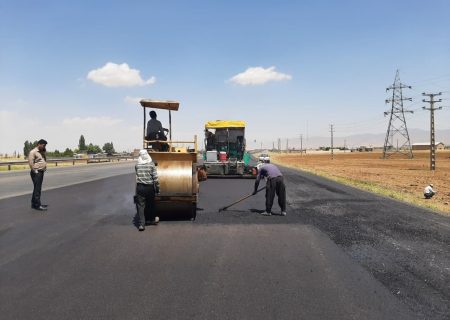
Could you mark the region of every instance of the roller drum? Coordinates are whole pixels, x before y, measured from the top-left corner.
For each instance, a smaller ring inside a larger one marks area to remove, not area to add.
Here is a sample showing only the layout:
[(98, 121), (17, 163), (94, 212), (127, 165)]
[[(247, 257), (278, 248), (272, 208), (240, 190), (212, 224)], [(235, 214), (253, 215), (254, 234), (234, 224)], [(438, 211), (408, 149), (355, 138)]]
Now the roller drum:
[(160, 183), (160, 191), (162, 196), (167, 195), (177, 195), (181, 196), (186, 195), (193, 195), (192, 162), (190, 161), (163, 161), (158, 164), (157, 170)]

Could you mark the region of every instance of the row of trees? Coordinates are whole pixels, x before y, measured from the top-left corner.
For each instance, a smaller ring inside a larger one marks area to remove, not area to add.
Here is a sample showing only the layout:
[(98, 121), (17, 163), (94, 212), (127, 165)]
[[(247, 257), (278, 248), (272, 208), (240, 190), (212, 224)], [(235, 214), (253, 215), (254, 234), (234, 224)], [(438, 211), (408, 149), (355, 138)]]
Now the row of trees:
[[(76, 153), (82, 153), (93, 154), (100, 153), (104, 152), (108, 154), (112, 154), (115, 153), (115, 148), (114, 150), (113, 142), (108, 142), (104, 144), (103, 148), (100, 148), (100, 146), (90, 143), (86, 145), (84, 136), (82, 134), (79, 140), (78, 149), (71, 150), (70, 148), (67, 148), (63, 151), (55, 150), (51, 152), (47, 151), (47, 157), (72, 157)], [(28, 158), (29, 152), (37, 146), (38, 141), (28, 141), (28, 140), (24, 142), (23, 155)]]
[(86, 145), (85, 139), (83, 135), (81, 135), (79, 141), (78, 148), (77, 152), (97, 153), (101, 153), (103, 149), (103, 151), (108, 154), (112, 154), (115, 153), (115, 148), (114, 150), (113, 142), (108, 142), (104, 144), (103, 148), (101, 148), (97, 145), (93, 145), (92, 143), (89, 143), (89, 145)]

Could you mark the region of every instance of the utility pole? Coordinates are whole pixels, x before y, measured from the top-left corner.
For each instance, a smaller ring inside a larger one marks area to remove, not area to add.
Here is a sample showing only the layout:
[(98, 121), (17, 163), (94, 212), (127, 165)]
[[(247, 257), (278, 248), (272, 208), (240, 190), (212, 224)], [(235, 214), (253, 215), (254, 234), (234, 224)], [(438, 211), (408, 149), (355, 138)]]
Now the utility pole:
[(344, 154), (346, 151), (346, 139), (344, 139)]
[(289, 151), (289, 147), (288, 142), (289, 144), (289, 139), (286, 139), (286, 150), (287, 154)]
[(275, 150), (274, 141), (273, 143), (272, 150), (274, 151)]
[(334, 158), (333, 143), (333, 133), (334, 129), (333, 128), (333, 124), (330, 125), (331, 139), (331, 157), (333, 161)]
[(303, 152), (303, 145), (302, 147), (303, 143), (303, 134), (300, 134), (300, 152), (302, 156)]
[(262, 146), (262, 140), (260, 143), (261, 148), (260, 146), (261, 151), (263, 149)]
[(443, 93), (440, 92), (436, 94), (432, 94), (422, 93), (423, 96), (428, 96), (431, 100), (427, 100), (423, 99), (422, 101), (430, 104), (430, 108), (423, 107), (424, 110), (429, 110), (430, 112), (430, 170), (435, 170), (436, 155), (435, 136), (435, 130), (434, 111), (436, 110), (440, 110), (443, 108), (441, 107), (435, 107), (433, 103), (442, 102), (442, 99), (435, 100), (434, 98), (435, 96), (439, 96)]
[[(403, 101), (412, 101), (412, 99), (403, 97), (402, 89), (408, 88), (411, 89), (411, 86), (404, 85), (400, 81), (399, 70), (397, 70), (393, 85), (387, 88), (386, 91), (392, 90), (392, 97), (385, 100), (385, 103), (391, 103), (391, 111), (384, 112), (384, 116), (390, 115), (390, 118), (385, 140), (383, 151), (383, 158), (385, 159), (395, 153), (399, 153), (407, 155), (411, 159), (413, 156), (410, 140), (405, 118), (405, 113), (413, 113), (413, 111), (405, 110), (403, 106)], [(395, 150), (394, 145), (394, 135), (399, 134), (401, 139), (403, 138), (401, 146)]]
[(278, 150), (280, 153), (281, 149), (281, 140), (282, 139), (278, 138)]

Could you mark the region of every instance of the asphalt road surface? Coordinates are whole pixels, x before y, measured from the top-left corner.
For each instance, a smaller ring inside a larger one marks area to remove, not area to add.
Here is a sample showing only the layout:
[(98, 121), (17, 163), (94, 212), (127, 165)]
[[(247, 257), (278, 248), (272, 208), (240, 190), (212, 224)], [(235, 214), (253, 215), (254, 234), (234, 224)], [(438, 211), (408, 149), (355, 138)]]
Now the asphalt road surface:
[(178, 216), (138, 233), (135, 224), (135, 209), (132, 202), (134, 174), (126, 174), (50, 190), (43, 193), (43, 203), (49, 203), (49, 211), (44, 214), (29, 208), (29, 194), (0, 200), (0, 313), (2, 319), (448, 319), (450, 312), (450, 219), (428, 211), (376, 196), (306, 174), (284, 169), (289, 204), (287, 217), (275, 215), (269, 217), (258, 215), (264, 208), (264, 194), (259, 194), (221, 213), (217, 210), (252, 191), (253, 180), (210, 180), (201, 183), (199, 210), (195, 223)]
[[(119, 162), (105, 163), (71, 166), (49, 167), (44, 176), (43, 190), (49, 190), (79, 183), (88, 182), (121, 174), (129, 173), (135, 165), (136, 161), (127, 161), (123, 162)], [(32, 193), (32, 186), (29, 170), (19, 170), (15, 171), (8, 171), (0, 172), (0, 199), (10, 198), (9, 197), (22, 195)]]

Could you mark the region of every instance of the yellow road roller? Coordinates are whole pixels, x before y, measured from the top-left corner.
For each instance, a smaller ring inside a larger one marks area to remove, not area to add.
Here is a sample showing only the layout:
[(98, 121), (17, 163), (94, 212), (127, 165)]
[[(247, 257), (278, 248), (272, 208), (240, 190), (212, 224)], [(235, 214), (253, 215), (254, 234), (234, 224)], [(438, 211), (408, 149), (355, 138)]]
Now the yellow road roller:
[[(155, 199), (157, 216), (162, 216), (168, 219), (174, 219), (184, 216), (194, 220), (196, 216), (199, 187), (197, 175), (197, 138), (195, 135), (193, 141), (172, 141), (172, 111), (178, 111), (179, 107), (179, 102), (175, 101), (162, 101), (156, 100), (144, 99), (139, 102), (143, 108), (144, 117), (143, 130), (143, 148), (146, 149), (156, 165), (160, 184), (160, 192)], [(147, 121), (147, 113), (148, 109), (154, 109), (167, 110), (169, 113), (169, 126), (167, 135), (163, 132), (149, 132)]]

